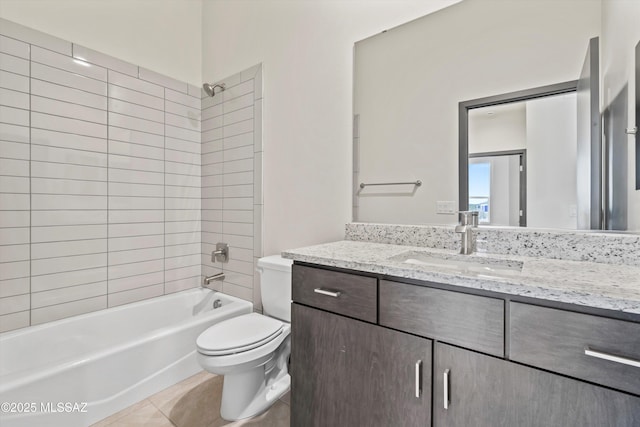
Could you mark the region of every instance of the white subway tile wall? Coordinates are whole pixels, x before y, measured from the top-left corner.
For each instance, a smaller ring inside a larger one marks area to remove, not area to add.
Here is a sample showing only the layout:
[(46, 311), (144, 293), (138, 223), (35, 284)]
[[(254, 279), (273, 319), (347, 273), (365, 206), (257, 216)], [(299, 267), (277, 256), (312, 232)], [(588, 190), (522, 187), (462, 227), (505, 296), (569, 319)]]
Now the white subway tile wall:
[[(201, 283), (201, 259), (200, 255), (201, 245), (201, 127), (200, 108), (201, 98), (188, 95), (187, 85), (181, 87), (182, 92), (167, 88), (165, 98), (165, 133), (167, 140), (172, 142), (165, 145), (165, 158), (172, 160), (165, 162), (167, 179), (165, 183), (165, 232), (174, 239), (170, 242), (165, 242), (165, 284), (167, 293), (190, 288), (194, 282)], [(170, 87), (178, 88), (180, 85), (154, 73), (146, 71), (145, 78), (163, 83)]]
[[(261, 81), (262, 67), (258, 65), (220, 81), (226, 85), (225, 91), (218, 93), (212, 98), (205, 95), (202, 100), (202, 270), (204, 276), (225, 271), (225, 282), (213, 282), (211, 286), (228, 294), (253, 301), (256, 310), (261, 310), (259, 287), (259, 277), (255, 272), (256, 260), (263, 255), (261, 243), (262, 182), (261, 165), (255, 166), (262, 158), (261, 106), (262, 98)], [(231, 258), (228, 263), (211, 263), (211, 254), (217, 242), (229, 243)], [(256, 216), (261, 220), (257, 223)]]
[(202, 276), (219, 270), (210, 261), (210, 253), (216, 242), (225, 241), (231, 245), (231, 261), (223, 266), (228, 280), (216, 284), (221, 290), (248, 300), (255, 299), (254, 264), (263, 251), (257, 244), (261, 230), (255, 219), (262, 205), (260, 166), (253, 164), (261, 158), (262, 142), (255, 137), (261, 126), (261, 84), (260, 64), (227, 80), (227, 91), (208, 98), (199, 88), (5, 20), (0, 20), (0, 332), (11, 330), (200, 286)]
[[(149, 84), (131, 76), (131, 72), (124, 73), (126, 67), (112, 68), (108, 71), (109, 147), (109, 251), (108, 268), (109, 282), (108, 305), (113, 306), (164, 294), (164, 88)], [(94, 53), (90, 55), (79, 49), (74, 49), (74, 54), (89, 60), (95, 58), (104, 63), (114, 62)]]
[(30, 193), (29, 96), (30, 68), (29, 64), (30, 50), (29, 44), (0, 35), (0, 87), (2, 91), (0, 99), (0, 253), (0, 331), (17, 328), (29, 325), (31, 304), (30, 287), (30, 273), (31, 269), (30, 252), (30, 220), (31, 198)]

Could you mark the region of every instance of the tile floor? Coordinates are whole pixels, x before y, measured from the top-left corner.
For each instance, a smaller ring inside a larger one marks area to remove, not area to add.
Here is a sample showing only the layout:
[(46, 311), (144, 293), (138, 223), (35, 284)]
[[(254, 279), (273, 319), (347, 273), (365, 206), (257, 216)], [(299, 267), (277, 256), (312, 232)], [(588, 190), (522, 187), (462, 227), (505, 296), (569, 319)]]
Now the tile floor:
[(220, 405), (223, 377), (213, 375), (204, 371), (195, 375), (121, 411), (91, 426), (92, 427), (135, 427), (139, 426), (162, 427), (219, 427), (223, 426), (234, 427), (238, 426), (271, 427), (289, 427), (290, 423), (289, 397), (288, 393), (265, 413), (255, 418), (234, 422), (229, 422), (220, 418)]

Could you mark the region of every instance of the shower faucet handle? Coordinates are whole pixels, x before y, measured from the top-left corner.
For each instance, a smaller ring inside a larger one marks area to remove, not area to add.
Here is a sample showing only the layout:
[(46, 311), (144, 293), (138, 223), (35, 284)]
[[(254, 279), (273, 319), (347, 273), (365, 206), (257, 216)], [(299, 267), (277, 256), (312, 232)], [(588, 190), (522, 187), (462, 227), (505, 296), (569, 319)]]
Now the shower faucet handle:
[(211, 252), (211, 262), (229, 262), (229, 248), (228, 244), (220, 242), (216, 244), (216, 250)]

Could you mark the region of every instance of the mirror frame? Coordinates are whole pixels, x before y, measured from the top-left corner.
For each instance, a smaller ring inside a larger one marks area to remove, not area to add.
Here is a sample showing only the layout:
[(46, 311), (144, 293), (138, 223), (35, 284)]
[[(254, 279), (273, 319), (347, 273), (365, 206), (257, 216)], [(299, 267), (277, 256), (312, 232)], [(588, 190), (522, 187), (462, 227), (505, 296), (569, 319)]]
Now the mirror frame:
[(459, 104), (459, 174), (459, 211), (464, 211), (468, 210), (468, 197), (469, 193), (468, 176), (468, 159), (469, 155), (468, 132), (468, 126), (469, 110), (478, 108), (527, 100), (577, 91), (578, 80), (574, 80), (565, 82), (518, 91), (461, 102)]
[(635, 183), (635, 187), (636, 191), (640, 191), (640, 40), (635, 48), (635, 124), (631, 127), (635, 129), (634, 135), (635, 139), (635, 168), (636, 172)]

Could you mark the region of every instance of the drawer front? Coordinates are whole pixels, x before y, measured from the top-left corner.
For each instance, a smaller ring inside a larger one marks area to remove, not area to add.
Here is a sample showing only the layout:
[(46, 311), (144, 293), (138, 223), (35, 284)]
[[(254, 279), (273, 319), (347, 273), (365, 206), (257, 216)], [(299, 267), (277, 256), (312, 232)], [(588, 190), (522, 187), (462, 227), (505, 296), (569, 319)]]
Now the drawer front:
[(381, 325), (404, 331), (497, 356), (504, 357), (504, 301), (497, 299), (381, 280), (379, 292), (380, 306), (379, 321)]
[(510, 303), (510, 358), (515, 361), (640, 395), (640, 324), (636, 323), (518, 303)]
[(292, 299), (296, 302), (373, 323), (377, 322), (377, 279), (350, 274), (303, 266), (294, 265), (292, 269)]

